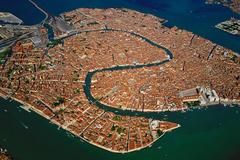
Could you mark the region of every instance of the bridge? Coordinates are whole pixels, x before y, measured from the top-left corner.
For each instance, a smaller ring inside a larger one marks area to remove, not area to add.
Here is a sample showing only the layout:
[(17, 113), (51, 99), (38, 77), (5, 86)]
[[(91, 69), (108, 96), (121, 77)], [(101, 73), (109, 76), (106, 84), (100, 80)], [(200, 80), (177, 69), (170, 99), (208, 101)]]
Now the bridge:
[(37, 5), (34, 1), (31, 0), (27, 0), (32, 4), (45, 15), (45, 16), (44, 20), (41, 21), (43, 22), (39, 23), (43, 25), (48, 18), (49, 18), (49, 14), (39, 6), (38, 7), (38, 3)]

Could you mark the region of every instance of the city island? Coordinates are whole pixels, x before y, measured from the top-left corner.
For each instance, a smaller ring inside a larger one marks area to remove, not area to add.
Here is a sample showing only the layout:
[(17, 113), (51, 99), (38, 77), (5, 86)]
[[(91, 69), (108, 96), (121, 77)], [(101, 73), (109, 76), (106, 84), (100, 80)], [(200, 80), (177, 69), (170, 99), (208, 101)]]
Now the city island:
[(46, 17), (40, 24), (31, 26), (15, 25), (1, 25), (0, 30), (0, 45), (1, 49), (0, 58), (0, 93), (3, 98), (11, 98), (23, 104), (22, 108), (29, 112), (34, 111), (47, 119), (52, 123), (66, 130), (85, 141), (100, 148), (117, 153), (127, 153), (149, 147), (166, 133), (180, 127), (179, 123), (157, 120), (139, 116), (131, 116), (109, 111), (104, 108), (113, 108), (117, 110), (130, 110), (136, 112), (186, 111), (190, 108), (207, 106), (219, 104), (240, 105), (240, 58), (238, 54), (190, 32), (173, 27), (169, 28), (164, 26), (165, 20), (151, 15), (123, 8), (119, 9), (97, 9), (81, 8), (69, 12), (63, 13), (57, 17), (50, 16), (44, 11)]

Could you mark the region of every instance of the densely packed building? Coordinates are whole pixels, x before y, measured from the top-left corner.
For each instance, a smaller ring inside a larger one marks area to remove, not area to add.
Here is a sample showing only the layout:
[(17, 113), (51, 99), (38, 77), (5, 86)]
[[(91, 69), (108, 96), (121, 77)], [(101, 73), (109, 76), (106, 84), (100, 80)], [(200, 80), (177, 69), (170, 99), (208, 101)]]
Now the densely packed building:
[(113, 113), (102, 108), (101, 103), (113, 108), (157, 112), (169, 110), (173, 111), (187, 109), (184, 103), (184, 97), (180, 96), (183, 91), (200, 86), (202, 87), (201, 96), (210, 94), (213, 89), (222, 100), (231, 100), (238, 102), (240, 98), (239, 92), (240, 88), (239, 77), (240, 72), (239, 57), (233, 52), (194, 34), (177, 28), (169, 28), (162, 26), (163, 20), (153, 16), (126, 9), (88, 9), (84, 8), (61, 14), (61, 17), (69, 24), (74, 25), (76, 32), (61, 38), (61, 42), (47, 48), (39, 47), (33, 47), (31, 41), (20, 41), (12, 47), (13, 54), (0, 67), (0, 92), (3, 96), (10, 97), (21, 102), (54, 123), (86, 141), (101, 148), (114, 152), (130, 152), (149, 146), (166, 132), (179, 127), (176, 123), (161, 121), (138, 116), (130, 116)]

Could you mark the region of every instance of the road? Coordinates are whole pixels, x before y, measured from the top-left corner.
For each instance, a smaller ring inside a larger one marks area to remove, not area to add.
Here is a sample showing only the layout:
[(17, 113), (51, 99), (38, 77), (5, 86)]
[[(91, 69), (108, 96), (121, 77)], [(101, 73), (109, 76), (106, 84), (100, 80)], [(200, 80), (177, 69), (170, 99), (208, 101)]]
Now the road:
[(32, 37), (31, 36), (31, 34), (34, 32), (29, 32), (27, 33), (26, 33), (22, 35), (15, 37), (10, 38), (1, 42), (0, 43), (0, 50), (1, 50), (10, 46), (11, 46), (18, 41), (25, 38), (30, 38), (28, 36)]

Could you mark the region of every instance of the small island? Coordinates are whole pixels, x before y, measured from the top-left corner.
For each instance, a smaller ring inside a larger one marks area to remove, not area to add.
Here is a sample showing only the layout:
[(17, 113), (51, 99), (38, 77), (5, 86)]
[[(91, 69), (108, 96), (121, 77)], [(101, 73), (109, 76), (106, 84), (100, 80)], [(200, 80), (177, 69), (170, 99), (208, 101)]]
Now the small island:
[(209, 4), (220, 4), (229, 8), (234, 12), (235, 12), (239, 14), (240, 14), (240, 0), (207, 0), (206, 3)]
[(222, 22), (216, 25), (215, 27), (229, 33), (234, 35), (238, 35), (239, 37), (240, 33), (240, 20), (239, 20), (232, 18), (232, 19)]

